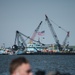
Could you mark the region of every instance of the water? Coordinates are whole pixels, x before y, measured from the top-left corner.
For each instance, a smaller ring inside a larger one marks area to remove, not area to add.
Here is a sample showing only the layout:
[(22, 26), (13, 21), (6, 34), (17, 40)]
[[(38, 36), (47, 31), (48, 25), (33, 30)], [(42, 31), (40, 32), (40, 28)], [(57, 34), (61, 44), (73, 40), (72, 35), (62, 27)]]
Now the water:
[(30, 61), (33, 71), (34, 72), (35, 72), (39, 69), (47, 71), (46, 72), (46, 73), (50, 71), (60, 70), (58, 71), (65, 73), (63, 72), (68, 73), (69, 71), (70, 74), (75, 75), (75, 56), (73, 55), (0, 55), (0, 75), (9, 75), (9, 65), (12, 59), (16, 58), (20, 56), (24, 56), (25, 57)]

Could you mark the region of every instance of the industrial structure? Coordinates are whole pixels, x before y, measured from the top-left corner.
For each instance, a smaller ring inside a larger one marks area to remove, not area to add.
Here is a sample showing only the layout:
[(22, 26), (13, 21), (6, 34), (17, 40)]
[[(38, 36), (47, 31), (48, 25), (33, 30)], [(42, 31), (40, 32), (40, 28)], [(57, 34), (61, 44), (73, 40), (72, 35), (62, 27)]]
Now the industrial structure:
[[(16, 31), (16, 36), (15, 37), (14, 45), (12, 47), (13, 50), (17, 51), (17, 50), (19, 51), (21, 50), (26, 53), (27, 52), (31, 51), (31, 52), (52, 52), (55, 49), (54, 47), (57, 46), (57, 49), (54, 52), (60, 52), (60, 51), (65, 51), (69, 49), (69, 43), (67, 44), (67, 41), (69, 37), (69, 33), (71, 32), (65, 30), (62, 27), (58, 26), (58, 28), (60, 28), (63, 30), (68, 34), (66, 36), (62, 44), (61, 45), (57, 35), (53, 27), (52, 23), (50, 21), (47, 15), (45, 15), (45, 20), (47, 22), (48, 26), (52, 34), (56, 44), (55, 45), (52, 45), (52, 44), (44, 44), (40, 42), (40, 40), (36, 41), (35, 38), (40, 28), (41, 27), (42, 21), (39, 23), (38, 27), (35, 30), (32, 36), (30, 37), (18, 31)], [(27, 44), (26, 41), (27, 39), (29, 39), (29, 42)], [(24, 38), (24, 37), (26, 37)], [(25, 39), (25, 38), (27, 38)], [(33, 41), (34, 41), (34, 42)]]
[(29, 42), (31, 45), (33, 42), (33, 41), (35, 38), (37, 34), (37, 32), (38, 32), (40, 27), (42, 23), (42, 21), (41, 21), (37, 28), (35, 30)]
[[(68, 38), (69, 38), (69, 31), (67, 31), (63, 29), (67, 34), (64, 40), (62, 46), (60, 43), (56, 33), (50, 21), (49, 20), (48, 16), (46, 15), (45, 14), (46, 19), (45, 19), (47, 22), (51, 32), (52, 32), (52, 34), (57, 45), (60, 51), (61, 50), (65, 50)], [(62, 29), (59, 25), (58, 27)]]

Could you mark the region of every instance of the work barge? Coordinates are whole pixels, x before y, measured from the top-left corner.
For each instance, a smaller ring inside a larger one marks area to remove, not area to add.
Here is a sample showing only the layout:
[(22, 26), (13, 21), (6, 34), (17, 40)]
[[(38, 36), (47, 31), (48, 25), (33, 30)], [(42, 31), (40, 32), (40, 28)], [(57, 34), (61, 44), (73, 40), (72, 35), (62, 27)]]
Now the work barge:
[[(15, 55), (13, 54), (18, 55), (75, 55), (75, 49), (74, 51), (72, 47), (71, 49), (68, 42), (67, 44), (68, 40), (69, 36), (70, 36), (70, 32), (65, 30), (65, 29), (60, 26), (57, 25), (58, 27), (59, 28), (66, 32), (67, 34), (63, 42), (63, 44), (60, 44), (60, 42), (56, 33), (54, 29), (52, 24), (47, 15), (45, 15), (45, 20), (47, 23), (50, 30), (55, 41), (55, 44), (46, 44), (42, 43), (38, 38), (38, 42), (36, 39), (35, 41), (35, 38), (37, 34), (41, 35), (46, 31), (41, 31), (39, 34), (39, 30), (43, 21), (40, 22), (38, 26), (34, 31), (33, 35), (30, 37), (24, 34), (17, 30), (16, 32), (14, 44), (11, 49), (12, 50), (8, 50), (8, 52), (4, 53), (3, 54)], [(26, 41), (29, 40), (29, 41), (27, 44)]]

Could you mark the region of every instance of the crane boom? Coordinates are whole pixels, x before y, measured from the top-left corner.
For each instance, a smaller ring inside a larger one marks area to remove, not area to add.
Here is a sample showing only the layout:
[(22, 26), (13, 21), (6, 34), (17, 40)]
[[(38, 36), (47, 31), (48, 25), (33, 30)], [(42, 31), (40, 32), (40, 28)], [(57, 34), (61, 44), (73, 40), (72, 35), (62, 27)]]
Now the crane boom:
[(45, 15), (46, 19), (45, 19), (47, 22), (51, 32), (52, 32), (52, 34), (57, 45), (59, 49), (60, 50), (61, 50), (61, 46), (59, 42), (58, 38), (55, 31), (54, 30), (54, 29), (50, 21), (49, 22), (49, 17), (48, 19), (47, 15)]
[(22, 38), (22, 34), (18, 31), (16, 31), (16, 34), (14, 44), (12, 47), (14, 50), (23, 49), (23, 51), (26, 47), (27, 46), (23, 37)]
[(67, 40), (69, 37), (70, 32), (68, 31), (66, 36), (63, 42), (63, 51), (65, 49)]
[[(33, 40), (31, 41), (38, 42), (39, 44), (39, 41), (37, 41), (24, 34), (18, 31), (20, 34), (28, 39)], [(40, 44), (44, 44), (42, 43), (40, 41)]]
[(33, 41), (40, 27), (42, 23), (42, 21), (41, 21), (37, 28), (35, 30), (29, 42), (31, 45)]

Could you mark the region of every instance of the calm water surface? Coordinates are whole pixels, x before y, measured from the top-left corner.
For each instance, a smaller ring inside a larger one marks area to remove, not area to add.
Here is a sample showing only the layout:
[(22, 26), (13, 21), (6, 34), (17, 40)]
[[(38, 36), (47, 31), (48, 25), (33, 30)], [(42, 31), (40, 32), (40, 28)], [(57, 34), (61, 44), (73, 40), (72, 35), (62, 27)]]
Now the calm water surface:
[(9, 75), (9, 65), (12, 59), (22, 56), (26, 57), (30, 62), (33, 70), (33, 72), (35, 72), (39, 69), (47, 71), (46, 72), (46, 73), (50, 71), (60, 70), (58, 71), (65, 73), (63, 72), (68, 73), (69, 71), (70, 74), (75, 75), (75, 55), (0, 55), (0, 75)]

